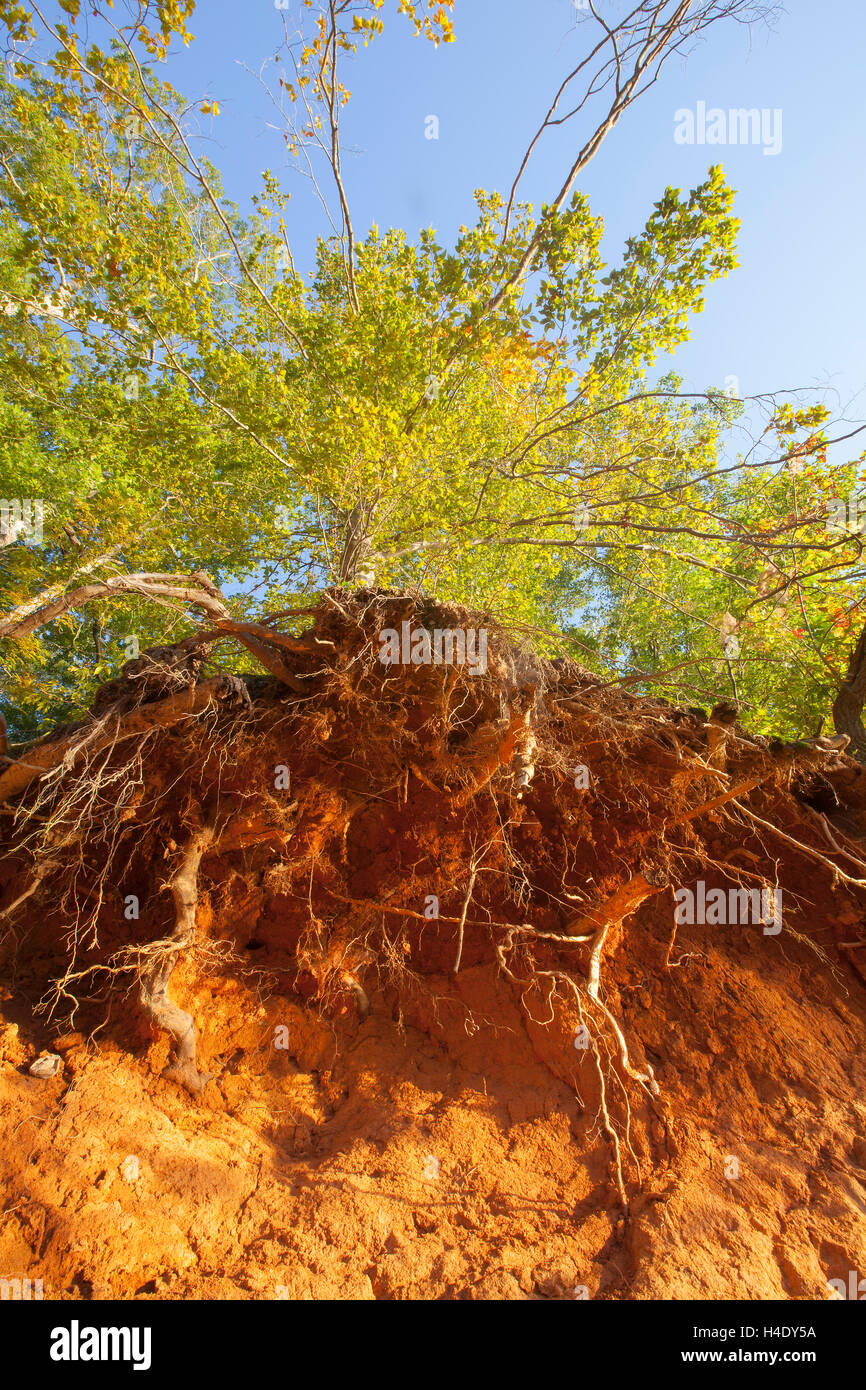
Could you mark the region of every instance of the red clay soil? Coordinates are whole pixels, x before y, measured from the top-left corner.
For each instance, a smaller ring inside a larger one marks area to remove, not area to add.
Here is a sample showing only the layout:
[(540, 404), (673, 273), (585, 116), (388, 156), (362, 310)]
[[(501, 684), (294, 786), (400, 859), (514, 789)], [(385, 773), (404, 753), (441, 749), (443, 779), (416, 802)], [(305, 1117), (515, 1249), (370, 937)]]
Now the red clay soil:
[[(284, 679), (198, 680), (198, 666), (139, 665), (100, 697), (88, 722), (42, 743), (29, 787), (0, 774), (0, 1127), (0, 1277), (42, 1279), (45, 1298), (627, 1299), (827, 1299), (828, 1281), (866, 1275), (866, 770), (843, 755), (754, 739), (722, 709), (712, 717), (606, 687), (571, 662), (549, 662), (514, 644), (483, 616), (382, 594), (325, 596), (311, 631), (281, 645), (275, 628), (260, 640), (285, 663)], [(412, 630), (484, 627), (490, 637), (486, 673), (451, 664), (383, 665), (378, 633), (406, 621)], [(781, 890), (781, 919), (674, 925), (675, 891), (711, 888)], [(171, 1003), (199, 1032), (188, 1067), (164, 1027)], [(43, 1080), (28, 1069), (43, 1051), (61, 1056), (61, 1072)]]

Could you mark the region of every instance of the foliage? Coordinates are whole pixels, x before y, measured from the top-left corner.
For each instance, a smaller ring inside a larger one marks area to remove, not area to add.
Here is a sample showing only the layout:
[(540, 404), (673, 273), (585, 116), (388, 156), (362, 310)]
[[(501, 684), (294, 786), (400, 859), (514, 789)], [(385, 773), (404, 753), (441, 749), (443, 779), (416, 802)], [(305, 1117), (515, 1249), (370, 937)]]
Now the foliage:
[[(289, 151), (326, 157), (338, 192), (340, 229), (318, 242), (312, 282), (297, 273), (287, 231), (287, 194), (269, 171), (245, 218), (224, 198), (217, 171), (198, 154), (191, 107), (153, 69), (174, 38), (190, 43), (191, 0), (136, 6), (126, 27), (93, 6), (106, 38), (87, 42), (76, 0), (54, 26), (3, 0), (0, 17), (21, 53), (0, 85), (0, 494), (45, 500), (44, 540), (0, 548), (1, 609), (111, 573), (205, 573), (224, 589), (237, 616), (286, 608), (336, 582), (426, 589), (534, 631), (543, 646), (565, 645), (603, 674), (657, 678), (676, 699), (736, 693), (754, 726), (801, 731), (821, 714), (842, 674), (858, 603), (860, 537), (827, 532), (828, 503), (865, 477), (827, 464), (826, 412), (771, 399), (759, 444), (730, 457), (731, 428), (751, 417), (745, 405), (718, 389), (688, 399), (673, 376), (649, 379), (656, 358), (683, 343), (709, 284), (736, 267), (733, 195), (717, 165), (691, 193), (667, 187), (614, 268), (601, 261), (602, 221), (579, 190), (539, 209), (479, 189), (476, 220), (448, 248), (429, 227), (414, 241), (396, 228), (355, 239), (339, 168), (340, 55), (380, 33), (384, 0), (303, 6), (313, 25), (286, 37), (296, 80), (279, 82), (297, 118), (285, 133)], [(134, 634), (141, 646), (191, 631), (187, 610), (128, 595), (98, 609), (70, 610), (34, 635), (3, 643), (4, 705), (20, 735), (84, 709), (96, 683), (117, 672)], [(453, 41), (449, 4), (399, 2), (397, 9), (434, 43)], [(197, 108), (218, 118), (216, 101)]]

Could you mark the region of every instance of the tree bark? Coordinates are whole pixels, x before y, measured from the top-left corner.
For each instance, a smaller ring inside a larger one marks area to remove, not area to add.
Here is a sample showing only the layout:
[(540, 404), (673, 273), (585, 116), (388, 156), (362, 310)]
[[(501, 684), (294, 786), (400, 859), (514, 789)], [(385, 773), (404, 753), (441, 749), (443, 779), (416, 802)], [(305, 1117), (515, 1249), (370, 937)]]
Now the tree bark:
[(833, 718), (836, 731), (840, 734), (846, 734), (852, 739), (847, 753), (866, 763), (866, 732), (862, 720), (862, 713), (866, 692), (866, 623), (852, 653), (846, 677), (840, 688), (833, 705)]

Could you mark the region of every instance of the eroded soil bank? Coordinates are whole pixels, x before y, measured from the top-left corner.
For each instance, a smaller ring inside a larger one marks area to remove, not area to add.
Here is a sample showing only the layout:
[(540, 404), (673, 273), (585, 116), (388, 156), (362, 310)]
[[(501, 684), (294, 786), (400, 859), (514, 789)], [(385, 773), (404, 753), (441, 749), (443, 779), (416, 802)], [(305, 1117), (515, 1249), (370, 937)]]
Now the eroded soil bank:
[[(827, 1280), (866, 1276), (866, 771), (843, 754), (753, 739), (728, 710), (689, 711), (606, 687), (573, 663), (541, 661), (478, 615), (386, 594), (330, 595), (294, 638), (272, 624), (247, 632), (278, 664), (273, 679), (208, 675), (200, 647), (143, 657), (100, 694), (90, 720), (41, 744), (0, 777), (0, 1126), (0, 1277), (42, 1279), (45, 1298), (827, 1298)], [(382, 664), (380, 632), (406, 624), (412, 641), (422, 629), (487, 633), (486, 670), (450, 663)], [(28, 1067), (44, 1051), (63, 1059), (57, 1076), (36, 1078)]]

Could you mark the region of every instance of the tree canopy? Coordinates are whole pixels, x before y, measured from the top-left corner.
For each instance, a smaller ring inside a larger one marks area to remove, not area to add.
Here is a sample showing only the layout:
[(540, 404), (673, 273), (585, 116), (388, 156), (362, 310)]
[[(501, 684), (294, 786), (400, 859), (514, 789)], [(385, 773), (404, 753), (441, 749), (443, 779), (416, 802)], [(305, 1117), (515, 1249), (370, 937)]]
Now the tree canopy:
[[(192, 103), (158, 76), (170, 43), (191, 42), (192, 0), (130, 5), (126, 24), (111, 6), (62, 0), (59, 23), (34, 6), (0, 2), (9, 55), (0, 86), (0, 640), (3, 712), (20, 739), (84, 710), (98, 685), (149, 644), (179, 640), (222, 611), (238, 623), (307, 604), (327, 586), (419, 589), (490, 612), (547, 650), (567, 651), (606, 679), (693, 703), (734, 696), (755, 729), (799, 735), (816, 727), (845, 679), (852, 641), (862, 624), (863, 534), (855, 500), (866, 475), (856, 430), (834, 425), (823, 403), (794, 392), (741, 401), (729, 386), (688, 394), (673, 374), (653, 375), (658, 357), (684, 342), (710, 283), (736, 270), (734, 196), (718, 164), (693, 191), (665, 187), (614, 266), (601, 260), (603, 221), (576, 185), (608, 132), (672, 57), (717, 23), (760, 20), (766, 7), (740, 0), (644, 0), (597, 41), (561, 86), (506, 193), (478, 190), (475, 220), (444, 246), (433, 228), (354, 231), (340, 165), (341, 58), (375, 39), (387, 17), (384, 0), (305, 0), (285, 23), (285, 77), (278, 84), (287, 150), (326, 192), (313, 276), (300, 274), (288, 232), (286, 188), (268, 171), (243, 216), (227, 197), (194, 129), (197, 111), (219, 118), (216, 102)], [(560, 190), (538, 209), (519, 199), (519, 182), (537, 143), (569, 101), (589, 132)], [(393, 8), (434, 44), (455, 41), (450, 4), (401, 0)]]

